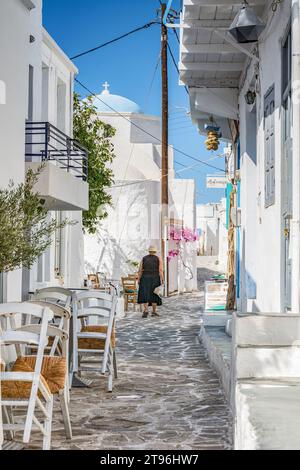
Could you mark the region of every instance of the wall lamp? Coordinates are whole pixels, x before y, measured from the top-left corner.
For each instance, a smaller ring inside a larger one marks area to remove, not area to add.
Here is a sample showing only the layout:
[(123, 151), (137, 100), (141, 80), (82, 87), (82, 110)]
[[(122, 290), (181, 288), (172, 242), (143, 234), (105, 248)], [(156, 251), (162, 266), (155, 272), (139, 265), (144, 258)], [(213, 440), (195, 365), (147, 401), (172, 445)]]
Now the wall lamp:
[(233, 21), (228, 31), (238, 43), (250, 43), (257, 42), (261, 33), (265, 27), (263, 23), (258, 17), (253, 9), (251, 8), (246, 0), (244, 0), (243, 4), (240, 9)]

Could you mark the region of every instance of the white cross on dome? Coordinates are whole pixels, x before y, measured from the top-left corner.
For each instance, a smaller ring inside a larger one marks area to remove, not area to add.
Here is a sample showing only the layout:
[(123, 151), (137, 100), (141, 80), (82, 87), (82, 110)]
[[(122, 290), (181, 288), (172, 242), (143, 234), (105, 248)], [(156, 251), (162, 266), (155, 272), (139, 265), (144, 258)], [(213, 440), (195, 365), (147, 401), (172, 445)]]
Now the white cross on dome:
[(109, 93), (109, 88), (110, 86), (108, 82), (107, 81), (102, 85), (104, 88), (103, 92)]

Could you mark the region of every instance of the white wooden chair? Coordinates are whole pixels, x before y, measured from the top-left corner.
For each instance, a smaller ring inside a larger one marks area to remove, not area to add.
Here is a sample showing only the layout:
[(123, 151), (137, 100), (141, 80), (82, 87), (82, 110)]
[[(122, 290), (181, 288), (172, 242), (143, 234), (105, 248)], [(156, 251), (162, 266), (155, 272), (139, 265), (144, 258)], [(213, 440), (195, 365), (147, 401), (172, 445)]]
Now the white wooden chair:
[[(26, 303), (9, 303), (0, 305), (0, 319), (4, 319), (6, 328), (1, 334), (0, 339), (2, 358), (5, 357), (5, 349), (14, 346), (18, 358), (11, 370), (1, 370), (0, 374), (1, 392), (1, 406), (4, 417), (3, 432), (9, 432), (11, 437), (15, 431), (23, 431), (23, 443), (29, 443), (33, 426), (39, 429), (43, 436), (43, 450), (50, 449), (53, 405), (53, 396), (44, 378), (41, 373), (43, 361), (44, 351), (48, 341), (47, 332), (49, 324), (53, 317), (53, 313), (49, 308), (31, 304)], [(16, 322), (22, 322), (22, 315), (30, 315), (40, 320), (38, 331), (29, 331), (26, 326), (24, 332), (22, 328), (14, 329)], [(22, 354), (27, 345), (33, 345), (38, 347), (33, 369), (21, 364)], [(19, 422), (20, 417), (14, 419), (13, 415), (18, 407), (27, 410), (24, 422)], [(12, 324), (12, 328), (7, 328), (8, 324)], [(39, 418), (36, 416), (39, 411)]]
[(31, 300), (40, 300), (49, 302), (57, 304), (66, 308), (70, 310), (72, 299), (72, 292), (68, 289), (60, 287), (47, 287), (49, 288), (38, 289), (35, 293), (31, 298)]
[[(74, 362), (72, 370), (80, 375), (82, 371), (97, 371), (103, 374), (108, 373), (108, 391), (112, 393), (113, 385), (113, 376), (117, 379), (117, 366), (115, 344), (115, 324), (117, 301), (116, 295), (100, 292), (91, 291), (75, 294), (73, 302), (73, 358)], [(83, 366), (84, 364), (97, 364), (98, 367)], [(95, 324), (90, 324), (93, 317), (98, 322)], [(91, 360), (91, 356), (101, 356), (95, 360)], [(83, 356), (87, 359), (82, 361)]]
[[(72, 432), (69, 411), (69, 404), (70, 400), (69, 391), (68, 371), (69, 351), (69, 335), (70, 311), (56, 304), (40, 301), (29, 301), (33, 304), (47, 307), (53, 312), (54, 320), (58, 320), (58, 326), (51, 324), (48, 327), (47, 333), (49, 338), (48, 343), (45, 349), (45, 355), (50, 356), (48, 361), (52, 369), (53, 368), (61, 371), (60, 375), (57, 371), (56, 380), (50, 380), (49, 388), (53, 394), (59, 397), (60, 403), (65, 429), (67, 439), (72, 439)], [(40, 325), (33, 325), (27, 323), (27, 325), (22, 328), (34, 332), (38, 331)], [(44, 365), (47, 361), (44, 356)], [(31, 354), (34, 349), (30, 348)], [(45, 374), (45, 378), (47, 381), (47, 377)]]
[[(39, 301), (48, 302), (62, 307), (70, 312), (70, 316), (68, 320), (66, 320), (66, 317), (61, 317), (60, 321), (56, 323), (58, 327), (68, 332), (69, 337), (68, 348), (68, 369), (70, 369), (70, 365), (72, 361), (70, 354), (72, 354), (73, 346), (69, 347), (70, 342), (72, 342), (72, 331), (70, 331), (70, 322), (72, 311), (72, 297), (73, 293), (68, 289), (56, 286), (54, 287), (50, 287), (37, 290), (34, 295), (31, 296), (31, 301)], [(55, 350), (57, 345), (57, 338), (56, 338), (52, 348), (52, 352), (49, 354), (53, 354), (53, 350)], [(71, 387), (72, 381), (72, 373), (69, 376), (69, 387)]]

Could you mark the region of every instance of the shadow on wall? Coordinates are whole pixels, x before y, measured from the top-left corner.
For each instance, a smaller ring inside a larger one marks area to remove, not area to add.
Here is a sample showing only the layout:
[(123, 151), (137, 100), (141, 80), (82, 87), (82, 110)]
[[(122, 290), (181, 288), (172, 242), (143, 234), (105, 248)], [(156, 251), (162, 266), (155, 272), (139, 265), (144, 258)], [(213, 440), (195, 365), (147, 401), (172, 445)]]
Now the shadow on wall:
[(207, 224), (206, 239), (206, 255), (211, 256), (218, 256), (218, 250), (217, 248), (218, 242), (217, 235), (219, 234), (214, 233), (211, 228)]
[(245, 248), (246, 242), (246, 234), (243, 228), (242, 235), (242, 250), (238, 254), (238, 262), (240, 266), (240, 284), (239, 295), (242, 296), (242, 301), (241, 305), (243, 310), (248, 310), (248, 300), (253, 300), (252, 305), (251, 312), (259, 312), (257, 305), (254, 301), (257, 297), (257, 283), (253, 277), (246, 268), (246, 252)]

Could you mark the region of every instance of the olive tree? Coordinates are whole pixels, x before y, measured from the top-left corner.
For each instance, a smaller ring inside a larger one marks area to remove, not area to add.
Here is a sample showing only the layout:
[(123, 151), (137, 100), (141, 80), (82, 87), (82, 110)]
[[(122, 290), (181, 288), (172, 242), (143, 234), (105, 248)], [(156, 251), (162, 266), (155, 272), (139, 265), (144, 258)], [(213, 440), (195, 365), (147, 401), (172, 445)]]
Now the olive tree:
[(40, 174), (43, 169), (43, 165), (35, 171), (31, 170), (27, 172), (24, 183), (16, 184), (12, 181), (9, 183), (8, 187), (4, 189), (0, 189), (0, 272), (8, 272), (23, 267), (30, 268), (39, 256), (43, 254), (47, 248), (52, 242), (55, 231), (60, 228), (72, 222), (65, 220), (58, 224), (55, 219), (50, 218), (48, 210), (45, 206), (45, 202), (38, 193), (34, 190), (34, 186)]

